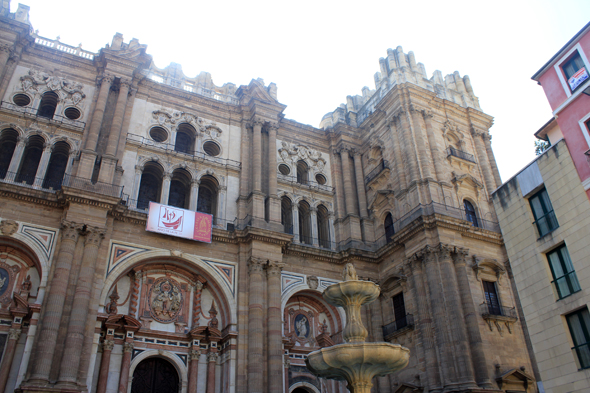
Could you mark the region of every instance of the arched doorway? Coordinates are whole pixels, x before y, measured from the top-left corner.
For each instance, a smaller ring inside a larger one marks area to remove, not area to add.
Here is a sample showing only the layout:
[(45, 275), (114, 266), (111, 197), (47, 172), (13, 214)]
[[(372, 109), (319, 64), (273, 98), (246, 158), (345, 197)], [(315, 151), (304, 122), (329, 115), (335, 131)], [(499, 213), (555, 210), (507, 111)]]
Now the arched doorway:
[(157, 357), (151, 357), (138, 364), (134, 371), (131, 390), (131, 393), (179, 393), (179, 378), (178, 373), (173, 365), (165, 359)]

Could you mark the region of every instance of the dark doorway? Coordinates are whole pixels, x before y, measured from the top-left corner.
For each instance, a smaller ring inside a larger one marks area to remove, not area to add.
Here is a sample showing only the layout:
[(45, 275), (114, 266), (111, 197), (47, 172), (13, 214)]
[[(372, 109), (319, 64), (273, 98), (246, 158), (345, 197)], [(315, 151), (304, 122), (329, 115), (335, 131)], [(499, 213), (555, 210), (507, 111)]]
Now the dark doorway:
[(177, 371), (171, 363), (161, 358), (149, 358), (141, 362), (136, 368), (133, 374), (131, 393), (178, 393), (179, 389), (179, 379)]

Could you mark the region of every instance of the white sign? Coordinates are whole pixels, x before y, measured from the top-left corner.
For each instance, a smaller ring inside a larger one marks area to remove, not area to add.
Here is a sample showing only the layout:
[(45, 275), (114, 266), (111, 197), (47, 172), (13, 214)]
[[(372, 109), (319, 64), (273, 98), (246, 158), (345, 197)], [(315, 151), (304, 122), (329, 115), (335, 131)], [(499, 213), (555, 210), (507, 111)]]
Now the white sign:
[(588, 72), (587, 71), (585, 67), (583, 67), (575, 73), (568, 81), (569, 84), (572, 91), (573, 91), (581, 84), (586, 80), (589, 78)]

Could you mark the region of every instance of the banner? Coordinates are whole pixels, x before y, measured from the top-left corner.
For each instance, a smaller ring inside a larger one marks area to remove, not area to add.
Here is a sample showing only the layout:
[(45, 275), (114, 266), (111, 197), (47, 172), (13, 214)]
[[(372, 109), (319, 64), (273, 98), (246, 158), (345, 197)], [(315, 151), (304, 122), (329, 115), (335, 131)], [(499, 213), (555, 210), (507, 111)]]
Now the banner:
[(212, 226), (213, 216), (209, 214), (197, 212), (151, 202), (150, 201), (146, 229), (148, 231), (204, 242), (211, 243), (212, 235)]
[(581, 84), (586, 80), (587, 80), (589, 76), (587, 70), (583, 67), (575, 73), (568, 81), (572, 92)]

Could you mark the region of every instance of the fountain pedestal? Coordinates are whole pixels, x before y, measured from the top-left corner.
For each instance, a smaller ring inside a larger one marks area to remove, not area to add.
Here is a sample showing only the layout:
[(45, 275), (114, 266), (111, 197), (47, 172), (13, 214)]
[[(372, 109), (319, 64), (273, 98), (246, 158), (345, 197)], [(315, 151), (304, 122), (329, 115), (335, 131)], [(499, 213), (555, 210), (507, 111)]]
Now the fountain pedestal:
[(330, 286), (324, 291), (323, 296), (326, 301), (333, 305), (343, 307), (346, 314), (346, 324), (343, 334), (344, 343), (329, 347), (310, 353), (306, 360), (307, 368), (316, 376), (329, 379), (347, 380), (349, 391), (355, 393), (370, 393), (372, 386), (372, 379), (376, 376), (382, 376), (404, 368), (409, 363), (409, 349), (396, 344), (382, 342), (376, 343), (366, 343), (367, 331), (362, 322), (361, 315), (361, 306), (376, 300), (380, 292), (379, 286), (371, 282), (359, 280), (352, 264), (347, 264), (344, 273), (344, 281)]

